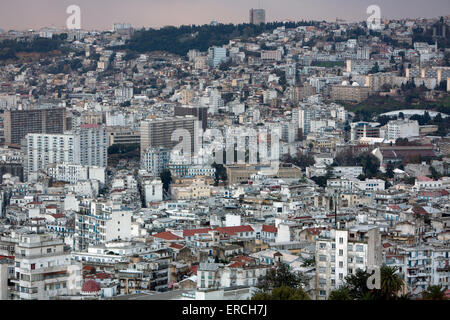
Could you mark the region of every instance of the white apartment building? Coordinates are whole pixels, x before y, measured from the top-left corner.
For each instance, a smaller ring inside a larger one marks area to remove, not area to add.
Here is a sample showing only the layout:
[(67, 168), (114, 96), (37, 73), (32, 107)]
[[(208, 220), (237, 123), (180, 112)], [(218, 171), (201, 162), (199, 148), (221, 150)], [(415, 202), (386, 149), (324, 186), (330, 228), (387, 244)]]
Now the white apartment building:
[(429, 189), (430, 190), (437, 189), (441, 189), (443, 188), (443, 184), (442, 180), (438, 180), (436, 181), (428, 177), (424, 176), (420, 176), (415, 180), (414, 189), (419, 190), (425, 190)]
[(31, 233), (21, 235), (15, 250), (15, 284), (15, 288), (13, 294), (15, 299), (26, 300), (47, 300), (53, 297), (64, 295), (72, 295), (80, 292), (82, 283), (81, 264), (71, 262), (71, 256), (64, 246), (64, 242), (56, 239), (48, 234)]
[(415, 120), (392, 120), (387, 123), (387, 135), (386, 139), (395, 140), (399, 138), (406, 138), (415, 137), (419, 136), (419, 123)]
[(170, 153), (171, 153), (170, 149), (166, 148), (158, 147), (160, 148), (149, 148), (142, 154), (141, 161), (141, 169), (156, 177), (160, 175), (168, 166), (170, 158)]
[(293, 114), (292, 117), (295, 124), (296, 122), (298, 129), (299, 127), (304, 135), (305, 135), (309, 133), (311, 129), (311, 121), (313, 117), (314, 112), (310, 109), (300, 108), (293, 110)]
[(91, 166), (107, 167), (107, 145), (106, 130), (103, 126), (96, 124), (82, 124), (79, 131), (80, 139), (80, 150), (81, 158), (80, 156), (81, 164)]
[(358, 181), (356, 186), (357, 186), (358, 189), (362, 191), (380, 191), (385, 190), (385, 181), (380, 179), (367, 179), (363, 181)]
[(41, 134), (36, 133), (32, 134), (27, 134), (26, 139), (26, 172), (28, 177), (33, 172), (43, 169), (50, 164), (67, 162), (68, 163), (80, 164), (81, 160), (80, 143), (80, 136), (73, 134)]
[(340, 287), (345, 283), (345, 277), (356, 272), (357, 269), (365, 270), (370, 266), (381, 266), (382, 262), (382, 247), (380, 233), (378, 227), (366, 225), (359, 225), (346, 230), (333, 229), (322, 233), (320, 237), (316, 240), (316, 251), (315, 255), (316, 263), (316, 297), (319, 301), (327, 299), (331, 291)]
[(406, 285), (406, 291), (412, 294), (419, 294), (430, 285), (442, 285), (444, 289), (450, 289), (450, 280), (449, 282), (450, 271), (449, 262), (450, 248), (444, 244), (435, 245), (431, 244), (429, 245), (423, 245), (401, 248), (404, 252), (404, 258), (403, 274)]
[(104, 185), (105, 179), (106, 170), (104, 167), (90, 166), (86, 166), (77, 164), (67, 163), (59, 163), (57, 164), (52, 164), (47, 166), (47, 174), (55, 180), (58, 181), (64, 181), (73, 184), (83, 180), (97, 180)]
[(80, 212), (76, 214), (75, 222), (74, 247), (78, 250), (85, 250), (90, 243), (96, 245), (113, 240), (127, 240), (131, 239), (131, 220), (132, 212), (127, 208), (121, 206), (121, 204), (113, 203), (110, 201), (105, 202), (95, 201), (80, 203)]

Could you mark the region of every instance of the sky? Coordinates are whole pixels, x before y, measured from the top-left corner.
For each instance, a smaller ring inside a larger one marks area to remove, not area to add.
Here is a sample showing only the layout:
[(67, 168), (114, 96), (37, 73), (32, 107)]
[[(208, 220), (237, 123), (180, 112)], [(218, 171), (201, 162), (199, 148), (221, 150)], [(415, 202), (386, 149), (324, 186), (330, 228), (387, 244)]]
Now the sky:
[(0, 29), (6, 30), (15, 30), (38, 29), (42, 27), (64, 27), (69, 16), (66, 12), (66, 8), (71, 5), (78, 5), (81, 10), (81, 28), (88, 30), (111, 30), (113, 23), (131, 23), (135, 28), (148, 27), (158, 28), (167, 25), (174, 25), (205, 24), (214, 20), (223, 23), (237, 23), (248, 22), (248, 9), (263, 7), (266, 11), (266, 21), (301, 20), (320, 20), (333, 21), (337, 18), (344, 19), (348, 21), (365, 21), (369, 15), (365, 11), (369, 5), (375, 4), (380, 7), (382, 18), (431, 18), (450, 14), (450, 0), (445, 0), (0, 0)]

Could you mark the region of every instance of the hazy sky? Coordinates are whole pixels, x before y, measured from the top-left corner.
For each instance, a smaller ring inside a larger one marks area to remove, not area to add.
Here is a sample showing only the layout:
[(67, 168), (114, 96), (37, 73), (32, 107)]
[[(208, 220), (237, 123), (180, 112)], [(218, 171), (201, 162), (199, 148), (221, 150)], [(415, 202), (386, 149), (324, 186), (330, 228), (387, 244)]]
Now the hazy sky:
[(61, 27), (65, 26), (68, 15), (65, 9), (70, 5), (78, 5), (81, 9), (81, 28), (86, 29), (112, 29), (113, 22), (129, 22), (135, 27), (160, 27), (166, 25), (197, 24), (204, 24), (214, 20), (224, 23), (233, 23), (248, 22), (248, 8), (258, 8), (260, 3), (266, 11), (266, 21), (299, 20), (306, 19), (334, 21), (337, 17), (351, 21), (362, 21), (367, 19), (366, 8), (373, 3), (380, 6), (383, 18), (427, 17), (434, 17), (450, 14), (450, 0), (444, 0), (0, 0), (0, 28), (4, 30), (38, 28), (45, 26), (52, 26)]

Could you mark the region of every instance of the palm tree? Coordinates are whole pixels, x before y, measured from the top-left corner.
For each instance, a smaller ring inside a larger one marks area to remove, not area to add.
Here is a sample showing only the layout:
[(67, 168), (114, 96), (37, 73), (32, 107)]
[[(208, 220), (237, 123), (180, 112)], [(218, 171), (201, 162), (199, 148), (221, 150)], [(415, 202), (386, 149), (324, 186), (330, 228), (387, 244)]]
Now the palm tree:
[(390, 267), (385, 265), (380, 268), (381, 280), (381, 293), (385, 299), (389, 299), (397, 296), (397, 292), (401, 289), (403, 285), (403, 281), (399, 275), (395, 272), (399, 269), (396, 267)]
[(441, 286), (443, 285), (430, 285), (422, 294), (423, 299), (428, 300), (446, 300), (445, 293), (446, 289)]
[(350, 293), (350, 292), (347, 287), (343, 287), (332, 291), (329, 296), (328, 299), (329, 300), (352, 300)]

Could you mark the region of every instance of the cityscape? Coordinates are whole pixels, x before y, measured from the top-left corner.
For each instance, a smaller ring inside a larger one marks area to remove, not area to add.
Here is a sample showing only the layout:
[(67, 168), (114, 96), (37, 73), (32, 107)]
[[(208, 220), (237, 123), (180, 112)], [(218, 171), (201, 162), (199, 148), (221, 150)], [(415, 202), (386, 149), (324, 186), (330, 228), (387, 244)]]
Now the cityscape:
[[(245, 22), (233, 23), (214, 20), (206, 24), (148, 27), (136, 26), (133, 21), (117, 21), (107, 30), (83, 29), (83, 6), (71, 5), (61, 15), (66, 26), (49, 25), (33, 29), (0, 29), (0, 300), (176, 300), (185, 302), (210, 300), (241, 301), (298, 300), (450, 300), (450, 7), (444, 5), (434, 18), (384, 18), (384, 6), (370, 5), (361, 14), (365, 21), (290, 19), (276, 21), (264, 3), (247, 7)], [(182, 315), (217, 314), (216, 308), (198, 310), (190, 305)], [(260, 305), (260, 316), (270, 312), (270, 305)]]

